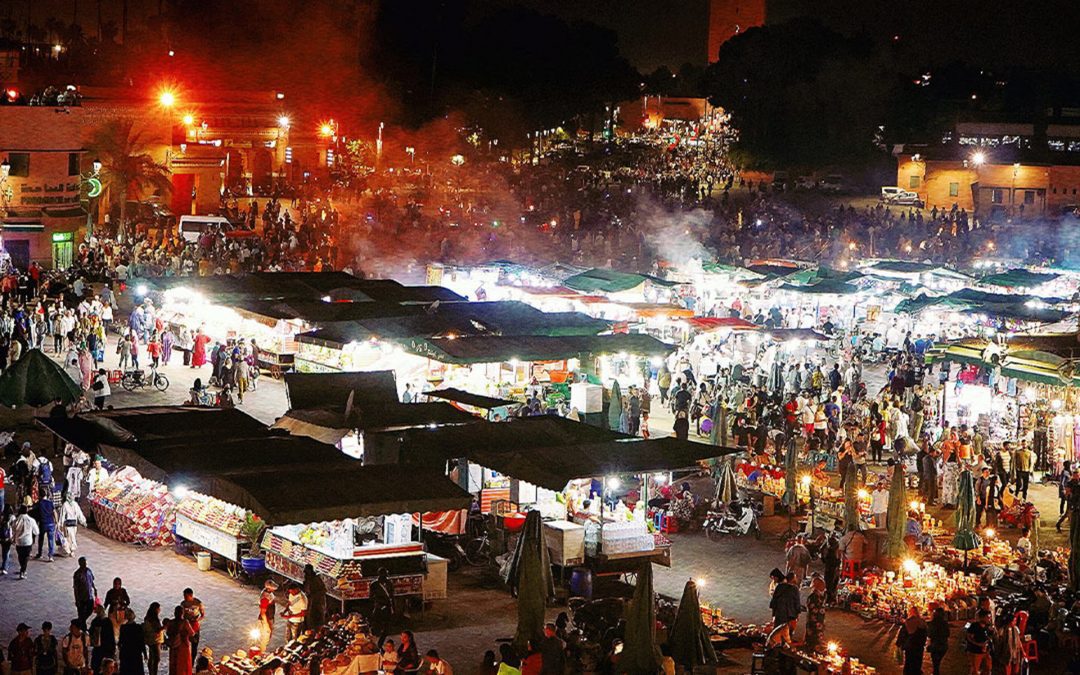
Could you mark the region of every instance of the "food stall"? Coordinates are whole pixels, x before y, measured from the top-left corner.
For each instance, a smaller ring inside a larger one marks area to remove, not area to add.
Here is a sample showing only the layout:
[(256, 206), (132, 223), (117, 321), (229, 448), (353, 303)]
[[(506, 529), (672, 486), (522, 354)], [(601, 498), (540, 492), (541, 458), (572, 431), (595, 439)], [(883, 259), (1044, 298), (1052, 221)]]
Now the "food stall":
[(309, 675), (313, 673), (325, 675), (355, 675), (378, 672), (380, 664), (378, 638), (359, 614), (352, 614), (326, 624), (316, 632), (309, 631), (272, 652), (262, 653), (256, 648), (241, 649), (221, 657), (213, 669), (219, 675), (253, 675), (259, 672), (287, 672), (293, 675)]
[(175, 521), (175, 534), (178, 539), (188, 541), (224, 558), (232, 563), (239, 563), (243, 548), (247, 547), (248, 543), (242, 534), (245, 521), (250, 515), (246, 510), (218, 499), (186, 489), (177, 490), (177, 503)]
[(944, 607), (951, 620), (973, 619), (980, 584), (979, 575), (949, 570), (933, 562), (908, 559), (903, 561), (898, 571), (886, 571), (882, 573), (865, 573), (861, 578), (840, 587), (838, 598), (842, 605), (868, 619), (874, 619), (899, 623), (907, 617), (910, 607), (917, 607), (922, 616), (929, 616), (931, 605)]
[(98, 484), (89, 495), (89, 502), (97, 528), (108, 537), (126, 543), (137, 543), (149, 546), (164, 546), (172, 544), (176, 502), (166, 486), (156, 481), (144, 478), (133, 467), (123, 467)]

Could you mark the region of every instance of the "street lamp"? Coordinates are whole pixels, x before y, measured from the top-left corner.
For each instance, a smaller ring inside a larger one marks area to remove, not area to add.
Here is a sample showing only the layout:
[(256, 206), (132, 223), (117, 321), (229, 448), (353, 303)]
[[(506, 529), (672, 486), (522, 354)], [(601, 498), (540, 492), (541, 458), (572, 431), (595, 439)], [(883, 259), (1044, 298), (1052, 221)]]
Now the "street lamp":
[(190, 127), (194, 125), (194, 116), (189, 113), (182, 116), (182, 121), (184, 125)]
[(984, 152), (980, 151), (976, 151), (971, 157), (971, 160), (974, 165), (978, 167), (984, 164), (986, 160), (986, 156)]
[(160, 93), (158, 100), (163, 107), (169, 108), (175, 105), (176, 101), (176, 96), (171, 90), (165, 90)]
[(102, 168), (103, 164), (99, 158), (95, 158), (92, 163), (94, 175), (98, 175)]
[(290, 127), (291, 121), (288, 115), (282, 115), (279, 116), (277, 120), (278, 126), (283, 129), (287, 129)]

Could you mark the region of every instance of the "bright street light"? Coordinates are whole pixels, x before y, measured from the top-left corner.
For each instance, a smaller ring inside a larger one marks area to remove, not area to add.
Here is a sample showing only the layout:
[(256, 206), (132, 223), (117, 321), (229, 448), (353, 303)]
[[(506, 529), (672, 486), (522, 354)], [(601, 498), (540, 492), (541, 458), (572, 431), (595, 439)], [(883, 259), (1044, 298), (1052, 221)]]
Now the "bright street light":
[(192, 126), (194, 123), (194, 116), (189, 113), (182, 116), (182, 121), (185, 126)]
[(172, 107), (176, 102), (176, 97), (173, 91), (165, 90), (160, 93), (159, 98), (159, 102), (162, 106), (167, 107)]
[(290, 118), (286, 115), (280, 115), (277, 120), (278, 126), (285, 129), (289, 128), (291, 122)]
[(977, 151), (972, 155), (971, 159), (972, 163), (976, 166), (980, 166), (985, 163), (986, 159), (985, 153), (981, 151)]
[(325, 137), (333, 136), (334, 130), (333, 125), (329, 123), (323, 123), (320, 127), (320, 134)]

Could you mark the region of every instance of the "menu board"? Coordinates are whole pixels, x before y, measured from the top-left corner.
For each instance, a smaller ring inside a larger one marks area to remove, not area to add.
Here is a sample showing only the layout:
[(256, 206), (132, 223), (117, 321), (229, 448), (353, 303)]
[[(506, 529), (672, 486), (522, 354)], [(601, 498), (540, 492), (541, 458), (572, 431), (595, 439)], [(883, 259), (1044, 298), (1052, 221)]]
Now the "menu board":
[(239, 542), (236, 537), (224, 531), (209, 526), (191, 519), (183, 513), (177, 513), (176, 517), (175, 534), (198, 545), (237, 563)]

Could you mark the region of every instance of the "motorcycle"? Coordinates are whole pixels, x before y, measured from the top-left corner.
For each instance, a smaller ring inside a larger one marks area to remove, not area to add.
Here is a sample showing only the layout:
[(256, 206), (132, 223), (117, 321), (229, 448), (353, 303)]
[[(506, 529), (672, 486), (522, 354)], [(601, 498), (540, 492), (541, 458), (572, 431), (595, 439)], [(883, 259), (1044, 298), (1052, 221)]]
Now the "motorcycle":
[(706, 516), (702, 527), (710, 541), (715, 541), (725, 537), (733, 537), (751, 534), (757, 539), (761, 539), (761, 532), (758, 521), (758, 515), (752, 503), (745, 501), (733, 501), (725, 509), (717, 510), (710, 510)]
[(167, 390), (169, 386), (169, 381), (164, 375), (151, 368), (151, 377), (146, 377), (145, 371), (139, 369), (124, 371), (121, 380), (121, 385), (125, 390), (130, 391), (140, 388), (152, 386), (159, 391), (163, 392)]
[(461, 568), (466, 558), (466, 553), (460, 542), (460, 537), (430, 530), (426, 530), (423, 535), (428, 551), (448, 560), (447, 567), (449, 571), (456, 571)]

